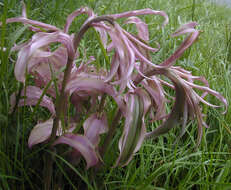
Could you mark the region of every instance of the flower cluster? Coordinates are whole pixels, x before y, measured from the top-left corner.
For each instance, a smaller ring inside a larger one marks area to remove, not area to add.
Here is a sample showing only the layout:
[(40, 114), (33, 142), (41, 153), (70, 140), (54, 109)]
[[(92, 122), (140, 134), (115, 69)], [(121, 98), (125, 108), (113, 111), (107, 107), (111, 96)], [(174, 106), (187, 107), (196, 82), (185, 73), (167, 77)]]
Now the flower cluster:
[[(213, 107), (219, 107), (204, 100), (207, 94), (211, 94), (220, 100), (227, 108), (227, 103), (224, 97), (217, 92), (209, 88), (208, 82), (202, 77), (192, 75), (190, 71), (174, 65), (175, 61), (196, 41), (200, 32), (195, 28), (197, 23), (191, 22), (184, 25), (172, 35), (174, 37), (187, 34), (186, 38), (170, 57), (158, 64), (152, 63), (152, 55), (160, 49), (160, 45), (156, 43), (156, 47), (152, 47), (148, 44), (149, 38), (148, 25), (140, 19), (138, 15), (159, 15), (164, 18), (163, 27), (168, 23), (168, 17), (165, 12), (146, 9), (130, 11), (122, 13), (103, 16), (98, 16), (90, 9), (86, 7), (80, 8), (69, 15), (63, 29), (27, 18), (24, 6), (21, 17), (7, 19), (5, 23), (20, 22), (27, 26), (34, 33), (30, 40), (22, 44), (15, 45), (11, 51), (19, 51), (14, 73), (17, 80), (25, 85), (20, 93), (21, 97), (17, 101), (15, 92), (11, 97), (11, 106), (32, 106), (39, 105), (47, 109), (51, 113), (46, 121), (38, 123), (31, 131), (28, 142), (30, 148), (36, 144), (50, 142), (55, 146), (59, 144), (68, 144), (71, 148), (71, 155), (75, 157), (83, 156), (87, 163), (87, 168), (94, 166), (101, 160), (102, 152), (99, 146), (101, 134), (106, 134), (106, 141), (111, 139), (114, 131), (123, 116), (125, 118), (122, 135), (119, 141), (119, 156), (116, 162), (116, 166), (126, 166), (140, 148), (144, 140), (148, 138), (155, 138), (166, 133), (180, 122), (182, 126), (181, 137), (184, 133), (188, 117), (196, 118), (198, 123), (198, 137), (197, 144), (199, 145), (202, 135), (202, 126), (206, 126), (200, 106), (200, 102)], [(99, 35), (107, 57), (110, 62), (110, 68), (97, 68), (94, 63), (94, 57), (88, 57), (79, 64), (75, 62), (80, 56), (77, 50), (85, 32), (91, 27), (95, 28)], [(69, 28), (73, 20), (81, 14), (86, 14), (88, 18), (76, 34), (69, 34)], [(118, 107), (112, 126), (108, 126), (107, 111), (104, 106), (114, 100)], [(132, 34), (122, 28), (116, 21), (121, 18), (126, 18), (125, 24), (135, 24), (138, 34)], [(152, 131), (148, 132), (145, 124), (146, 120), (153, 122), (161, 120), (162, 124)], [(170, 100), (174, 102), (171, 112), (167, 114), (166, 105)], [(167, 88), (173, 89), (176, 97), (167, 98)], [(33, 85), (26, 85), (27, 75), (33, 76)], [(82, 129), (80, 133), (75, 130), (82, 122)], [(67, 114), (71, 104), (73, 115)], [(201, 95), (197, 94), (196, 89), (202, 91)], [(194, 81), (200, 81), (204, 85), (199, 85)]]

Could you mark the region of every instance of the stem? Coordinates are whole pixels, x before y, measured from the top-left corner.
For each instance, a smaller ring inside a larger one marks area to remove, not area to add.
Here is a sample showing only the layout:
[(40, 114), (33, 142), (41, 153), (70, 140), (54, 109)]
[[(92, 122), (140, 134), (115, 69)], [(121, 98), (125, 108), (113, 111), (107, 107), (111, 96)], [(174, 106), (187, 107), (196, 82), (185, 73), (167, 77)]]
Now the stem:
[(114, 26), (114, 19), (112, 17), (106, 16), (99, 16), (97, 17), (96, 17), (90, 20), (81, 27), (79, 33), (76, 34), (74, 38), (74, 48), (77, 49), (77, 47), (78, 47), (81, 40), (86, 31), (90, 28), (93, 23), (101, 22), (102, 21), (106, 21), (112, 25)]
[[(55, 140), (57, 131), (59, 124), (59, 119), (60, 121), (62, 115), (65, 115), (67, 107), (65, 106), (68, 95), (65, 91), (66, 86), (70, 76), (71, 70), (73, 65), (74, 57), (69, 55), (66, 68), (64, 72), (64, 78), (62, 82), (62, 87), (60, 95), (57, 101), (56, 108), (56, 117), (54, 118), (52, 132), (48, 143), (51, 143), (51, 151), (52, 149), (52, 142)], [(77, 50), (78, 47), (80, 42), (87, 30), (91, 27), (92, 23), (100, 22), (102, 21), (106, 21), (110, 23), (112, 25), (114, 25), (114, 21), (113, 18), (106, 16), (100, 16), (91, 19), (87, 22), (81, 27), (79, 32), (75, 34), (73, 45), (74, 45), (74, 49)], [(49, 190), (51, 187), (51, 179), (53, 171), (53, 159), (52, 155), (49, 155), (47, 159), (45, 161), (45, 167), (46, 173), (44, 176), (44, 182), (45, 190)]]
[(16, 96), (16, 102), (13, 108), (13, 110), (11, 114), (12, 118), (14, 118), (14, 116), (16, 109), (17, 109), (21, 94), (21, 90), (23, 89), (23, 85), (24, 84), (20, 83), (19, 90)]
[(122, 112), (118, 109), (120, 108), (117, 108), (115, 116), (109, 129), (109, 131), (104, 142), (103, 146), (101, 150), (101, 155), (102, 159), (107, 150), (112, 138), (113, 138), (114, 134), (115, 134), (116, 128), (117, 125), (119, 120), (120, 120), (121, 114)]
[(102, 96), (98, 110), (99, 113), (103, 112), (104, 107), (106, 99), (107, 94), (106, 96), (105, 92)]
[(46, 152), (44, 156), (44, 170), (43, 168), (44, 172), (43, 170), (44, 174), (43, 173), (44, 177), (44, 188), (45, 190), (49, 190), (51, 186), (52, 175), (53, 169), (52, 171), (53, 167), (53, 157), (54, 156), (50, 155), (50, 153)]
[[(160, 69), (156, 70), (158, 69), (147, 70), (144, 74), (144, 76), (150, 77), (151, 76), (160, 74), (164, 74), (166, 71), (166, 69), (164, 68), (162, 69)], [(134, 81), (134, 84), (137, 85), (145, 78), (141, 75), (137, 75), (137, 76)]]

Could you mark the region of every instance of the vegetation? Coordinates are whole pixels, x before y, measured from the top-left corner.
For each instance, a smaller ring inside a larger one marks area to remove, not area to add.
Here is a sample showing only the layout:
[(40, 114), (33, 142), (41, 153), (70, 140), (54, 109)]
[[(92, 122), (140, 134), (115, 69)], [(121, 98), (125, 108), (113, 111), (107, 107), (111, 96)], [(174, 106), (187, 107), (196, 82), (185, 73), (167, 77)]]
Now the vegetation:
[[(33, 32), (28, 32), (28, 25), (14, 24), (6, 25), (6, 18), (16, 17), (20, 15), (22, 7), (18, 5), (18, 1), (5, 1), (0, 3), (2, 15), (0, 63), (1, 84), (0, 103), (0, 152), (1, 156), (0, 167), (1, 189), (43, 189), (44, 176), (49, 175), (49, 160), (52, 156), (54, 163), (52, 179), (54, 188), (73, 189), (229, 189), (231, 185), (231, 178), (229, 174), (231, 169), (231, 142), (230, 138), (231, 132), (229, 124), (231, 120), (231, 112), (229, 108), (226, 114), (222, 116), (222, 110), (201, 105), (205, 115), (204, 120), (211, 128), (203, 128), (202, 141), (198, 149), (195, 141), (197, 134), (197, 123), (193, 121), (186, 125), (186, 134), (178, 140), (179, 126), (163, 136), (145, 141), (130, 163), (130, 156), (122, 154), (118, 152), (118, 142), (122, 133), (122, 129), (116, 130), (113, 139), (109, 141), (107, 149), (102, 151), (104, 155), (104, 164), (95, 168), (85, 169), (86, 165), (84, 159), (76, 160), (79, 165), (73, 165), (73, 160), (67, 159), (65, 154), (54, 153), (52, 148), (48, 148), (45, 143), (29, 150), (27, 141), (35, 124), (41, 119), (46, 120), (49, 112), (45, 109), (38, 106), (32, 107), (24, 106), (17, 109), (11, 107), (12, 101), (9, 96), (16, 92), (24, 92), (22, 83), (24, 74), (19, 72), (15, 79), (14, 69), (18, 54), (11, 51), (15, 43), (19, 44), (25, 42), (32, 37)], [(171, 34), (180, 26), (191, 21), (196, 21), (198, 24), (197, 28), (201, 33), (197, 42), (176, 61), (176, 65), (191, 71), (194, 76), (205, 76), (209, 83), (211, 88), (219, 92), (230, 102), (231, 90), (230, 80), (231, 65), (230, 47), (231, 35), (228, 14), (229, 10), (207, 2), (194, 0), (190, 1), (177, 0), (171, 1), (158, 1), (150, 2), (146, 0), (140, 1), (87, 1), (45, 1), (26, 1), (26, 12), (29, 18), (54, 25), (61, 28), (65, 24), (66, 18), (72, 11), (83, 6), (91, 7), (99, 15), (118, 13), (130, 10), (148, 8), (165, 11), (169, 17), (169, 22), (164, 29), (160, 28), (163, 18), (149, 15), (140, 17), (148, 24), (150, 35), (149, 43), (153, 47), (156, 41), (160, 44), (161, 49), (152, 55), (151, 60), (156, 63), (161, 63), (170, 57), (185, 38), (172, 38)], [(80, 55), (76, 63), (80, 64), (82, 60), (88, 61), (89, 56), (94, 55), (96, 68), (109, 68), (108, 61), (112, 58), (107, 56), (95, 30), (89, 30), (80, 43), (78, 51)], [(116, 110), (116, 105), (114, 101), (107, 98), (104, 108), (107, 112), (108, 121), (110, 127)], [(81, 15), (71, 26), (70, 31), (75, 32), (79, 30), (87, 16)], [(160, 120), (151, 123), (145, 122), (149, 132), (161, 124)], [(126, 96), (130, 100), (142, 105), (137, 94), (131, 93)], [(219, 106), (219, 101), (213, 96), (206, 96), (206, 101)], [(128, 31), (134, 33), (134, 28), (126, 25), (120, 19), (119, 23)], [(33, 78), (27, 76), (26, 86), (34, 85)], [(78, 132), (87, 117), (83, 115), (83, 119), (77, 127)], [(174, 95), (173, 89), (163, 89), (169, 94)], [(37, 143), (33, 139), (28, 141), (30, 147)], [(117, 161), (117, 165), (128, 165), (122, 168), (112, 167)], [(166, 102), (167, 110), (172, 110), (172, 104)], [(64, 126), (66, 121), (60, 114), (60, 118)], [(61, 137), (54, 144), (63, 143)], [(90, 167), (92, 163), (86, 156), (87, 163)], [(58, 44), (53, 44), (52, 48), (56, 49)], [(63, 153), (67, 146), (61, 146)], [(15, 98), (19, 98), (20, 93), (16, 93)], [(49, 109), (52, 113), (52, 107), (45, 105)], [(219, 99), (224, 101), (220, 96), (216, 94)], [(195, 25), (190, 24), (190, 30)], [(48, 165), (44, 170), (44, 163)], [(172, 81), (172, 76), (167, 75)], [(104, 145), (102, 140), (100, 146)], [(176, 85), (176, 89), (181, 87)], [(144, 116), (138, 114), (140, 118)], [(127, 121), (125, 116), (125, 126)], [(120, 159), (116, 161), (118, 155)], [(54, 84), (56, 80), (52, 80)]]

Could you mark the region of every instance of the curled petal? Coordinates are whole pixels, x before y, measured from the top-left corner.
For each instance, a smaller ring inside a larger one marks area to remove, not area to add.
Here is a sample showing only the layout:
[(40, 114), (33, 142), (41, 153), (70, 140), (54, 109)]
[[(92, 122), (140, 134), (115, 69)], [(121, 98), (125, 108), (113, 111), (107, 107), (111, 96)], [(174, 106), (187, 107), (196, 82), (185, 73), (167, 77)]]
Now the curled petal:
[(146, 91), (141, 88), (137, 88), (134, 93), (135, 93), (139, 96), (141, 103), (142, 101), (143, 107), (143, 115), (144, 117), (146, 113), (147, 113), (151, 106), (151, 99), (149, 95)]
[[(37, 124), (31, 131), (29, 136), (28, 143), (29, 148), (30, 148), (35, 145), (43, 142), (47, 140), (50, 136), (52, 131), (53, 124), (53, 120), (52, 118), (44, 122), (40, 123)], [(62, 129), (61, 125), (61, 121), (59, 124), (59, 127), (57, 131), (57, 136), (61, 136), (64, 132)], [(71, 127), (65, 132), (72, 132), (75, 128), (74, 124), (73, 126), (69, 126)]]
[(166, 67), (166, 66), (157, 65), (151, 62), (147, 57), (142, 54), (132, 42), (129, 42), (130, 47), (131, 47), (135, 54), (136, 58), (140, 60), (142, 62), (146, 63), (154, 68), (159, 69)]
[(66, 21), (65, 27), (64, 28), (64, 32), (67, 33), (72, 22), (73, 22), (74, 18), (80, 15), (81, 14), (88, 14), (89, 17), (94, 16), (94, 14), (92, 10), (87, 7), (83, 7), (81, 8), (76, 10), (69, 15)]
[(133, 94), (129, 93), (127, 98), (128, 98), (127, 108), (126, 113), (127, 114), (123, 133), (119, 141), (119, 146), (120, 154), (116, 162), (116, 166), (120, 165), (123, 166), (127, 165), (130, 161), (135, 153), (139, 150), (144, 139), (146, 131), (143, 120), (144, 110), (144, 105), (142, 101), (138, 95), (137, 94)]
[(130, 11), (122, 13), (109, 15), (110, 16), (114, 18), (115, 19), (127, 17), (129, 17), (141, 15), (158, 15), (163, 16), (165, 20), (163, 24), (164, 27), (167, 23), (168, 23), (169, 19), (166, 13), (162, 11), (158, 11), (147, 8), (148, 9), (144, 9), (138, 10)]
[(25, 81), (25, 77), (26, 63), (27, 58), (28, 60), (29, 55), (30, 47), (25, 47), (19, 52), (17, 61), (14, 69), (14, 73), (17, 80), (23, 82)]
[(32, 130), (30, 133), (28, 141), (28, 145), (30, 149), (33, 145), (35, 145), (45, 141), (50, 137), (52, 129), (53, 123), (53, 119), (50, 119), (46, 121), (47, 122), (37, 124)]
[(189, 22), (189, 23), (182, 25), (177, 31), (172, 34), (173, 37), (175, 37), (183, 34), (195, 32), (197, 30), (193, 29), (196, 27), (197, 23), (195, 22)]
[[(25, 81), (25, 73), (27, 65), (29, 63), (28, 68), (30, 68), (35, 65), (35, 62), (29, 62), (31, 58), (35, 57), (39, 58), (51, 56), (53, 55), (48, 52), (43, 54), (39, 48), (41, 48), (55, 42), (59, 42), (65, 45), (66, 48), (68, 53), (69, 59), (74, 58), (75, 54), (72, 42), (72, 39), (66, 34), (61, 32), (47, 33), (42, 33), (42, 32), (34, 35), (31, 42), (22, 48), (19, 53), (17, 61), (15, 67), (15, 76), (18, 81), (23, 82)], [(40, 63), (37, 60), (36, 63)]]
[(146, 134), (146, 138), (153, 137), (151, 138), (155, 138), (161, 135), (166, 133), (171, 129), (178, 124), (180, 120), (183, 113), (185, 102), (186, 104), (186, 95), (184, 87), (179, 78), (170, 71), (169, 70), (165, 70), (164, 75), (168, 77), (173, 83), (175, 87), (176, 95), (176, 97), (174, 105), (172, 110), (166, 121), (162, 122), (164, 123), (158, 127), (151, 132), (150, 132)]
[(153, 48), (149, 46), (145, 43), (141, 41), (141, 40), (137, 38), (125, 31), (123, 31), (128, 38), (133, 42), (137, 44), (135, 45), (138, 45), (143, 48), (150, 51), (155, 52), (157, 52), (159, 50), (159, 46), (158, 48)]
[(62, 144), (66, 144), (70, 146), (82, 154), (82, 155), (85, 159), (87, 163), (87, 169), (97, 164), (98, 163), (98, 159), (97, 155), (95, 151), (95, 149), (91, 142), (89, 141), (87, 137), (81, 135), (69, 134), (65, 134), (65, 135), (58, 138), (53, 144), (53, 145)]
[(147, 80), (147, 83), (144, 82), (142, 83), (144, 87), (149, 94), (152, 98), (154, 105), (154, 106), (156, 113), (154, 117), (152, 118), (154, 122), (154, 120), (158, 120), (164, 116), (166, 115), (165, 106), (166, 101), (165, 99), (164, 90), (161, 84), (154, 76), (152, 80)]
[[(30, 25), (41, 27), (46, 30), (51, 31), (59, 31), (61, 30), (56, 27), (52, 25), (37, 21), (28, 19), (29, 18), (21, 17), (17, 17), (13, 18), (10, 18), (6, 20), (7, 25), (9, 23), (20, 22), (24, 24), (32, 24)], [(0, 22), (0, 26), (2, 26), (2, 22)]]
[(177, 32), (172, 35), (175, 36), (176, 36), (187, 33), (191, 33), (190, 34), (184, 41), (176, 51), (166, 60), (162, 63), (161, 62), (160, 66), (168, 66), (168, 67), (173, 65), (176, 60), (181, 57), (181, 56), (185, 51), (187, 49), (195, 42), (199, 35), (199, 31), (195, 29), (194, 28), (196, 24), (197, 23), (189, 24), (191, 23), (184, 25), (183, 27), (178, 30), (177, 31)]
[(119, 68), (120, 64), (120, 62), (119, 57), (117, 52), (115, 52), (112, 59), (111, 66), (110, 70), (106, 79), (105, 78), (105, 82), (111, 81), (112, 79), (115, 75)]
[[(24, 88), (21, 92), (21, 96), (25, 96), (26, 99), (23, 98), (19, 100), (18, 105), (19, 106), (32, 105), (36, 105), (42, 95), (43, 92), (44, 91), (39, 88), (35, 86), (27, 86), (26, 91), (26, 95), (24, 93), (25, 89)], [(44, 95), (43, 98), (40, 103), (40, 106), (45, 107), (54, 115), (55, 115), (55, 110), (54, 105), (52, 101), (48, 96)], [(15, 103), (15, 98), (13, 96), (15, 96), (14, 93), (11, 98), (11, 107), (14, 107)]]
[(138, 33), (138, 37), (147, 42), (148, 40), (149, 42), (149, 38), (148, 25), (139, 18), (137, 17), (129, 17), (126, 21), (125, 23), (134, 23), (136, 25)]
[[(214, 96), (222, 102), (225, 106), (225, 110), (223, 114), (225, 114), (227, 111), (228, 103), (226, 99), (220, 94), (214, 90), (213, 90), (206, 86), (202, 86), (191, 83), (187, 81), (184, 82), (186, 83), (190, 86), (194, 88), (196, 88), (200, 90), (202, 90)], [(215, 106), (210, 104), (207, 102), (203, 102), (206, 103), (208, 105), (213, 106)]]
[(93, 94), (106, 93), (113, 97), (116, 102), (120, 108), (123, 113), (124, 113), (125, 109), (124, 104), (120, 96), (117, 96), (117, 94), (113, 87), (102, 80), (97, 78), (90, 78), (77, 76), (77, 77), (73, 79), (68, 82), (65, 90), (70, 92), (71, 95), (74, 91), (79, 92), (83, 91), (88, 92), (89, 95)]
[(98, 114), (94, 113), (85, 121), (83, 125), (84, 129), (84, 134), (92, 144), (96, 147), (98, 146), (100, 139), (99, 140), (99, 135), (107, 132), (108, 130), (108, 125), (107, 121), (106, 114), (103, 114), (103, 116), (98, 116), (96, 115)]
[(114, 28), (108, 32), (112, 40), (113, 46), (114, 47), (116, 51), (118, 56), (116, 57), (118, 60), (117, 59), (114, 66), (113, 64), (112, 70), (106, 80), (106, 82), (113, 77), (112, 73), (115, 73), (115, 67), (116, 69), (119, 63), (118, 72), (118, 79), (120, 79), (113, 84), (120, 84), (120, 89), (119, 94), (125, 89), (128, 84), (131, 77), (132, 73), (134, 69), (135, 61), (135, 55), (129, 44), (127, 37), (124, 35), (123, 30), (119, 25), (115, 23)]
[(182, 127), (179, 135), (175, 141), (174, 143), (175, 145), (184, 134), (185, 134), (186, 130), (186, 126), (188, 118), (188, 106), (186, 103), (184, 106), (183, 118), (182, 121)]
[(55, 42), (59, 42), (63, 44), (66, 48), (68, 53), (68, 56), (73, 59), (75, 55), (75, 51), (73, 45), (71, 36), (68, 35), (60, 31), (56, 31), (58, 32), (48, 33), (43, 33), (43, 32), (35, 34), (32, 39), (31, 45), (30, 54), (33, 54), (35, 50), (48, 45)]

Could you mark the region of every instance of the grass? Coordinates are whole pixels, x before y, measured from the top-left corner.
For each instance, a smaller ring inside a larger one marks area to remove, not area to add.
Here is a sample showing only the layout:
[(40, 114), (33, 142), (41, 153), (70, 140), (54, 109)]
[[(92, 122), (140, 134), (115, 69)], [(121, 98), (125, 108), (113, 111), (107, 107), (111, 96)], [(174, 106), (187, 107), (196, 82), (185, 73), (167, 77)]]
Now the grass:
[[(65, 189), (88, 189), (101, 190), (130, 189), (145, 190), (198, 189), (231, 190), (231, 109), (229, 108), (226, 115), (221, 115), (222, 109), (215, 109), (204, 107), (204, 111), (207, 115), (206, 120), (210, 127), (204, 130), (203, 139), (199, 149), (195, 150), (196, 128), (196, 122), (189, 122), (187, 132), (175, 147), (173, 144), (179, 129), (173, 130), (168, 134), (155, 140), (146, 141), (131, 163), (126, 168), (111, 168), (118, 153), (117, 143), (122, 131), (118, 130), (108, 152), (106, 153), (105, 168), (97, 172), (92, 169), (86, 171), (82, 160), (78, 167), (74, 167), (66, 160), (59, 155), (53, 155), (57, 158), (53, 177), (57, 179), (60, 174), (64, 177), (60, 181)], [(155, 30), (162, 20), (157, 16), (148, 16), (142, 17), (149, 25), (151, 42), (158, 41), (161, 45), (161, 50), (153, 57), (153, 61), (160, 62), (166, 58), (178, 46), (178, 40), (169, 36), (182, 24), (192, 20), (197, 21), (202, 32), (198, 42), (191, 47), (176, 64), (192, 71), (194, 75), (204, 75), (208, 80), (211, 87), (225, 96), (231, 104), (231, 21), (230, 16), (231, 10), (221, 7), (203, 0), (157, 0), (153, 1), (143, 0), (112, 1), (100, 0), (77, 1), (71, 0), (47, 0), (33, 1), (27, 0), (26, 4), (29, 17), (38, 20), (58, 26), (64, 26), (66, 16), (79, 7), (86, 5), (92, 7), (98, 15), (120, 12), (135, 9), (150, 8), (165, 11), (169, 16), (170, 22), (164, 30)], [(21, 189), (41, 189), (43, 182), (42, 178), (43, 154), (46, 150), (44, 146), (30, 150), (27, 145), (27, 141), (29, 133), (38, 118), (45, 118), (46, 112), (40, 108), (34, 116), (28, 107), (21, 108), (13, 114), (9, 114), (10, 107), (9, 98), (14, 91), (18, 90), (22, 87), (14, 78), (13, 69), (17, 56), (9, 51), (15, 42), (23, 42), (31, 36), (31, 32), (25, 32), (26, 28), (19, 24), (11, 24), (6, 26), (4, 22), (6, 18), (18, 16), (22, 13), (17, 0), (6, 1), (0, 1), (0, 16), (4, 26), (0, 30), (0, 47), (7, 47), (6, 52), (0, 51), (0, 154), (0, 189), (8, 190)], [(94, 35), (94, 31), (90, 31), (80, 45), (89, 50), (89, 54), (95, 56), (100, 64), (107, 65), (103, 61), (103, 53), (97, 43), (97, 39)], [(86, 17), (82, 16), (76, 20), (71, 28), (72, 32), (78, 30)], [(209, 102), (218, 103), (215, 98), (208, 97)], [(156, 122), (147, 128), (150, 129), (156, 127)], [(95, 39), (89, 42), (88, 38)]]

